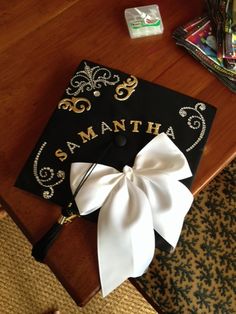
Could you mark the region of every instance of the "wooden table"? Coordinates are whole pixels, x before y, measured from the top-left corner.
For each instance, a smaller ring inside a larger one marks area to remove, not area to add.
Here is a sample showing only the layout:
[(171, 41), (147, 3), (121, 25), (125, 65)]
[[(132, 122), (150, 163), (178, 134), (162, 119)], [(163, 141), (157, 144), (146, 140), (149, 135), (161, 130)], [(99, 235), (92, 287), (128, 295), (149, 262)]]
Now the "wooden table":
[[(181, 48), (176, 46), (171, 34), (176, 27), (201, 14), (204, 6), (204, 1), (164, 0), (158, 2), (164, 23), (164, 35), (130, 40), (123, 15), (125, 8), (150, 4), (150, 1), (120, 1), (54, 0), (48, 1), (44, 0), (6, 1), (0, 2), (0, 64), (1, 72), (0, 95), (1, 99), (0, 164), (0, 193), (2, 201), (8, 212), (27, 237), (31, 243), (35, 242), (52, 224), (58, 217), (60, 210), (56, 205), (51, 204), (13, 186), (17, 176), (46, 124), (76, 67), (82, 59), (88, 59), (160, 84), (210, 103), (218, 108), (216, 118), (192, 189), (195, 194), (200, 190), (235, 157), (235, 112), (236, 96), (231, 92)], [(49, 252), (46, 262), (77, 303), (83, 306), (99, 289), (99, 283), (96, 250), (96, 224), (83, 220), (77, 220), (64, 229), (59, 239)]]

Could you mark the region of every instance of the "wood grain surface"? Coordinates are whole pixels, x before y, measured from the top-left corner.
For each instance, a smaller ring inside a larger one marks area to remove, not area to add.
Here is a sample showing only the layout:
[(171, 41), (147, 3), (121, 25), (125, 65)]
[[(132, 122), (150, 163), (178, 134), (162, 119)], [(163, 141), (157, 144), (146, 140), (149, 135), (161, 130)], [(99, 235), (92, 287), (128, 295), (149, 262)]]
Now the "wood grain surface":
[[(176, 27), (201, 14), (204, 8), (204, 1), (168, 0), (158, 1), (164, 25), (164, 35), (130, 40), (124, 18), (124, 8), (153, 4), (148, 1), (100, 0), (88, 1), (84, 0), (20, 1), (4, 1), (0, 2), (0, 64), (1, 72), (0, 95), (1, 100), (0, 113), (1, 120), (0, 141), (0, 196), (8, 204), (7, 211), (28, 238), (33, 244), (46, 231), (58, 217), (60, 208), (35, 196), (14, 187), (15, 180), (43, 130), (75, 69), (82, 59), (87, 59), (123, 71), (200, 99), (215, 106), (218, 110), (197, 174), (192, 190), (195, 194), (202, 188), (235, 157), (235, 114), (236, 96), (225, 87), (212, 75), (182, 49), (176, 46), (171, 34)], [(80, 219), (69, 224), (49, 252), (46, 262), (77, 303), (82, 306), (99, 290), (99, 284), (96, 247), (96, 224)]]

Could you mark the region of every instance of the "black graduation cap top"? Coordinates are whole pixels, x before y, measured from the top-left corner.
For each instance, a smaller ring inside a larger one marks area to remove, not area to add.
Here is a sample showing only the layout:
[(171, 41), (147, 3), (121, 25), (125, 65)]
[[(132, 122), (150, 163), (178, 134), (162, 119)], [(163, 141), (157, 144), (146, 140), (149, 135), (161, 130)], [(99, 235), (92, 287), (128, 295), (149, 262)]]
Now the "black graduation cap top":
[(65, 207), (72, 198), (69, 179), (71, 162), (84, 162), (99, 163), (113, 167), (121, 171), (125, 165), (132, 166), (136, 155), (157, 133), (165, 132), (184, 154), (188, 160), (193, 176), (183, 181), (189, 188), (193, 179), (215, 115), (216, 109), (210, 105), (193, 98), (122, 72), (85, 60), (79, 65), (48, 123), (44, 131), (16, 181), (16, 186)]

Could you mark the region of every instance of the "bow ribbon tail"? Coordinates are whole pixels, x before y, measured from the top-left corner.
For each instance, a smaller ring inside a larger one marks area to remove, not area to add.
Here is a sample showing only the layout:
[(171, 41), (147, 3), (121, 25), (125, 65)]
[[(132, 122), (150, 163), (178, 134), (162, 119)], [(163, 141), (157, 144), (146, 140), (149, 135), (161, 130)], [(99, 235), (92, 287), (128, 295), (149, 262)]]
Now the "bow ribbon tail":
[(159, 234), (174, 248), (176, 247), (182, 228), (185, 216), (191, 206), (193, 199), (192, 193), (188, 190), (184, 184), (180, 182), (173, 179), (167, 175), (159, 175), (156, 180), (150, 180), (144, 177), (136, 177), (136, 183), (145, 194), (149, 202), (152, 209), (153, 221), (153, 226), (156, 231)]
[(131, 183), (125, 176), (114, 188), (101, 208), (98, 220), (98, 251), (99, 269), (102, 292), (103, 296), (107, 295), (124, 281), (130, 277), (137, 277), (142, 275), (149, 265), (154, 255), (155, 245), (153, 225), (151, 209), (148, 201), (143, 191)]

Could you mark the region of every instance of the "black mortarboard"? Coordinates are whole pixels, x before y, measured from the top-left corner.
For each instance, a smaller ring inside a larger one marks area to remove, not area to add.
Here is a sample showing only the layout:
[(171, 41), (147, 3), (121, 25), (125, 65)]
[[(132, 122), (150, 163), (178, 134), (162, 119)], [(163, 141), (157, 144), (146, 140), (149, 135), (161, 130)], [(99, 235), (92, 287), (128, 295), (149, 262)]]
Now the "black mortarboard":
[[(193, 175), (190, 179), (186, 179), (182, 182), (188, 187), (190, 187), (206, 142), (215, 113), (216, 109), (209, 104), (161, 86), (143, 80), (131, 75), (85, 60), (81, 62), (64, 93), (38, 142), (16, 181), (16, 186), (24, 189), (62, 206), (64, 216), (78, 213), (75, 204), (69, 208), (68, 206), (73, 199), (70, 187), (69, 175), (71, 163), (78, 161), (104, 164), (120, 170), (126, 165), (132, 166), (134, 160), (137, 153), (160, 132), (165, 132), (184, 154), (187, 159)], [(156, 234), (156, 246), (169, 248), (167, 243), (161, 237)], [(93, 215), (85, 217), (94, 219)]]

